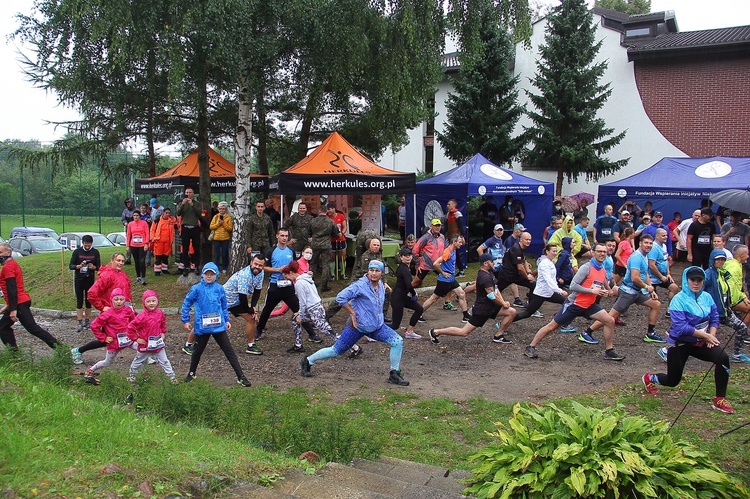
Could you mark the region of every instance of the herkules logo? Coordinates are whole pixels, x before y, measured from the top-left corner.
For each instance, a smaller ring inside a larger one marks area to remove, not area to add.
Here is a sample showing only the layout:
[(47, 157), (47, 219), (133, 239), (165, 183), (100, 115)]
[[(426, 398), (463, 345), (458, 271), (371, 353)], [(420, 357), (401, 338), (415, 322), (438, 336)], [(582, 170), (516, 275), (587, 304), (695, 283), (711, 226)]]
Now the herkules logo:
[(334, 159), (330, 160), (329, 164), (335, 167), (337, 170), (324, 170), (324, 173), (341, 173), (343, 172), (358, 173), (362, 170), (353, 163), (354, 159), (346, 153), (342, 155), (341, 151), (334, 151), (329, 149), (327, 152), (333, 155)]

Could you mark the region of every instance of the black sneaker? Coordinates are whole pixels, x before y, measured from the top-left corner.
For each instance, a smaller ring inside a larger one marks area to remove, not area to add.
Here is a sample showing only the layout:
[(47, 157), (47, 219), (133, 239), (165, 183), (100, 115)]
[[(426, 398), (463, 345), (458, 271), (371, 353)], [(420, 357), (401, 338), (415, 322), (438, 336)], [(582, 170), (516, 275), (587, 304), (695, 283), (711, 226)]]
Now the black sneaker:
[(349, 360), (350, 359), (354, 359), (362, 355), (363, 351), (362, 347), (358, 345), (355, 344), (348, 355)]
[(427, 319), (422, 316), (420, 316), (420, 318), (418, 320), (419, 323), (423, 323), (427, 322)]
[(471, 315), (467, 313), (465, 313), (462, 318), (461, 322), (464, 323), (468, 323), (471, 319)]
[(260, 340), (263, 335), (263, 330), (261, 329), (257, 329), (255, 335), (255, 341), (256, 341)]
[(312, 333), (314, 334), (310, 334), (309, 337), (310, 341), (311, 341), (315, 343), (322, 343), (323, 340), (322, 339), (317, 333)]
[(312, 375), (311, 371), (311, 367), (307, 357), (302, 357), (299, 362), (301, 369), (301, 375), (304, 377), (311, 377)]
[(513, 303), (513, 307), (524, 308), (528, 307), (527, 306), (520, 298), (516, 298)]
[(432, 328), (428, 330), (429, 337), (432, 343), (437, 344), (439, 344), (439, 340), (437, 334), (436, 336), (434, 328)]
[(131, 392), (124, 400), (124, 405), (129, 405), (133, 403), (134, 399), (133, 395)]
[(387, 382), (393, 384), (401, 386), (408, 386), (409, 382), (404, 379), (401, 374), (401, 370), (391, 370)]
[(187, 383), (191, 382), (196, 378), (195, 373), (191, 372), (190, 371), (186, 377), (185, 376), (184, 382)]
[(257, 355), (262, 355), (263, 352), (256, 346), (254, 344), (252, 345), (248, 345), (245, 351), (246, 354)]
[(126, 259), (125, 264), (126, 265), (130, 265), (132, 264), (131, 259)]
[(604, 356), (605, 361), (606, 360), (621, 361), (626, 357), (622, 355), (621, 355), (616, 352), (614, 348), (606, 350), (605, 349)]
[(84, 330), (84, 326), (82, 321), (79, 321), (76, 331), (77, 332), (79, 333), (83, 331)]
[(506, 344), (510, 344), (513, 342), (504, 334), (500, 334), (502, 335), (497, 335), (493, 337), (492, 341), (496, 343)]
[(538, 358), (538, 354), (537, 354), (534, 346), (528, 346), (525, 348), (524, 355), (528, 357), (529, 358)]
[(304, 347), (300, 345), (294, 345), (294, 346), (286, 350), (287, 353), (300, 353), (305, 351)]
[(243, 375), (243, 377), (238, 379), (237, 382), (239, 384), (244, 387), (250, 387), (251, 385), (251, 383)]

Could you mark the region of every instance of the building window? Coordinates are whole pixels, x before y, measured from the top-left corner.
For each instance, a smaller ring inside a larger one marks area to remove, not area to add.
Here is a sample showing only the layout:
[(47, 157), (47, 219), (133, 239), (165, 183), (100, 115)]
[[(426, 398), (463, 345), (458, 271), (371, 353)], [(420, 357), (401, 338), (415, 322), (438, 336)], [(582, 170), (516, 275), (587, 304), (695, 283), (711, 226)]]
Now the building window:
[(651, 36), (651, 31), (650, 27), (645, 27), (643, 28), (639, 28), (627, 29), (625, 33), (626, 38), (645, 36)]
[(424, 164), (424, 173), (432, 173), (434, 168), (434, 146), (425, 146), (424, 151), (425, 155)]

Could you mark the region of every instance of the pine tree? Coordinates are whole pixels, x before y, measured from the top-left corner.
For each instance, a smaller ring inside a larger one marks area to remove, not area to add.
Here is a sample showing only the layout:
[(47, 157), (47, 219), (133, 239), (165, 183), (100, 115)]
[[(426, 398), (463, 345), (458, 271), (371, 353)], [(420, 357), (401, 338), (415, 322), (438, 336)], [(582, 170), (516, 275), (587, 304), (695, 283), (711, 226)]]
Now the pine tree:
[(525, 109), (517, 103), (518, 93), (516, 89), (519, 77), (513, 77), (509, 68), (514, 48), (509, 35), (501, 28), (491, 10), (487, 10), (483, 16), (480, 32), (481, 48), (475, 56), (463, 60), (459, 78), (454, 78), (452, 82), (455, 93), (450, 93), (446, 103), (447, 117), (444, 132), (435, 131), (448, 158), (458, 163), (464, 162), (479, 152), (496, 164), (508, 163), (514, 158), (519, 156), (527, 141), (525, 133), (515, 138), (510, 135)]
[(630, 15), (641, 14), (645, 14), (651, 12), (651, 0), (597, 0), (595, 3), (596, 6), (613, 10)]
[(593, 23), (593, 14), (588, 8), (585, 0), (564, 0), (547, 18), (548, 22), (544, 45), (540, 49), (541, 56), (537, 63), (537, 73), (531, 82), (541, 93), (526, 92), (537, 111), (527, 112), (533, 124), (528, 130), (535, 147), (527, 152), (526, 159), (528, 166), (557, 170), (556, 194), (561, 195), (563, 176), (569, 181), (575, 181), (583, 174), (587, 180), (596, 180), (625, 166), (629, 159), (612, 161), (603, 156), (622, 140), (626, 131), (613, 135), (614, 129), (606, 127), (605, 121), (596, 115), (611, 94), (610, 84), (600, 84), (600, 80), (607, 66), (606, 62), (594, 62), (602, 43), (595, 41), (596, 27)]

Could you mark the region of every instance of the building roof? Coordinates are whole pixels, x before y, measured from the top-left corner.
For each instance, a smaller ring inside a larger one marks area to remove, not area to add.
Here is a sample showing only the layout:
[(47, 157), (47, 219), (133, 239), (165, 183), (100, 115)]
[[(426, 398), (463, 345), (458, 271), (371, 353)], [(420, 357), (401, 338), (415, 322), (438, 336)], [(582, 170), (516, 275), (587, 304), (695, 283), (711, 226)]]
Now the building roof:
[(628, 46), (628, 56), (630, 61), (639, 59), (669, 57), (684, 55), (690, 55), (714, 53), (727, 53), (743, 51), (747, 53), (750, 48), (750, 25), (725, 28), (662, 34), (652, 38), (644, 38), (636, 40), (627, 40), (623, 43)]

